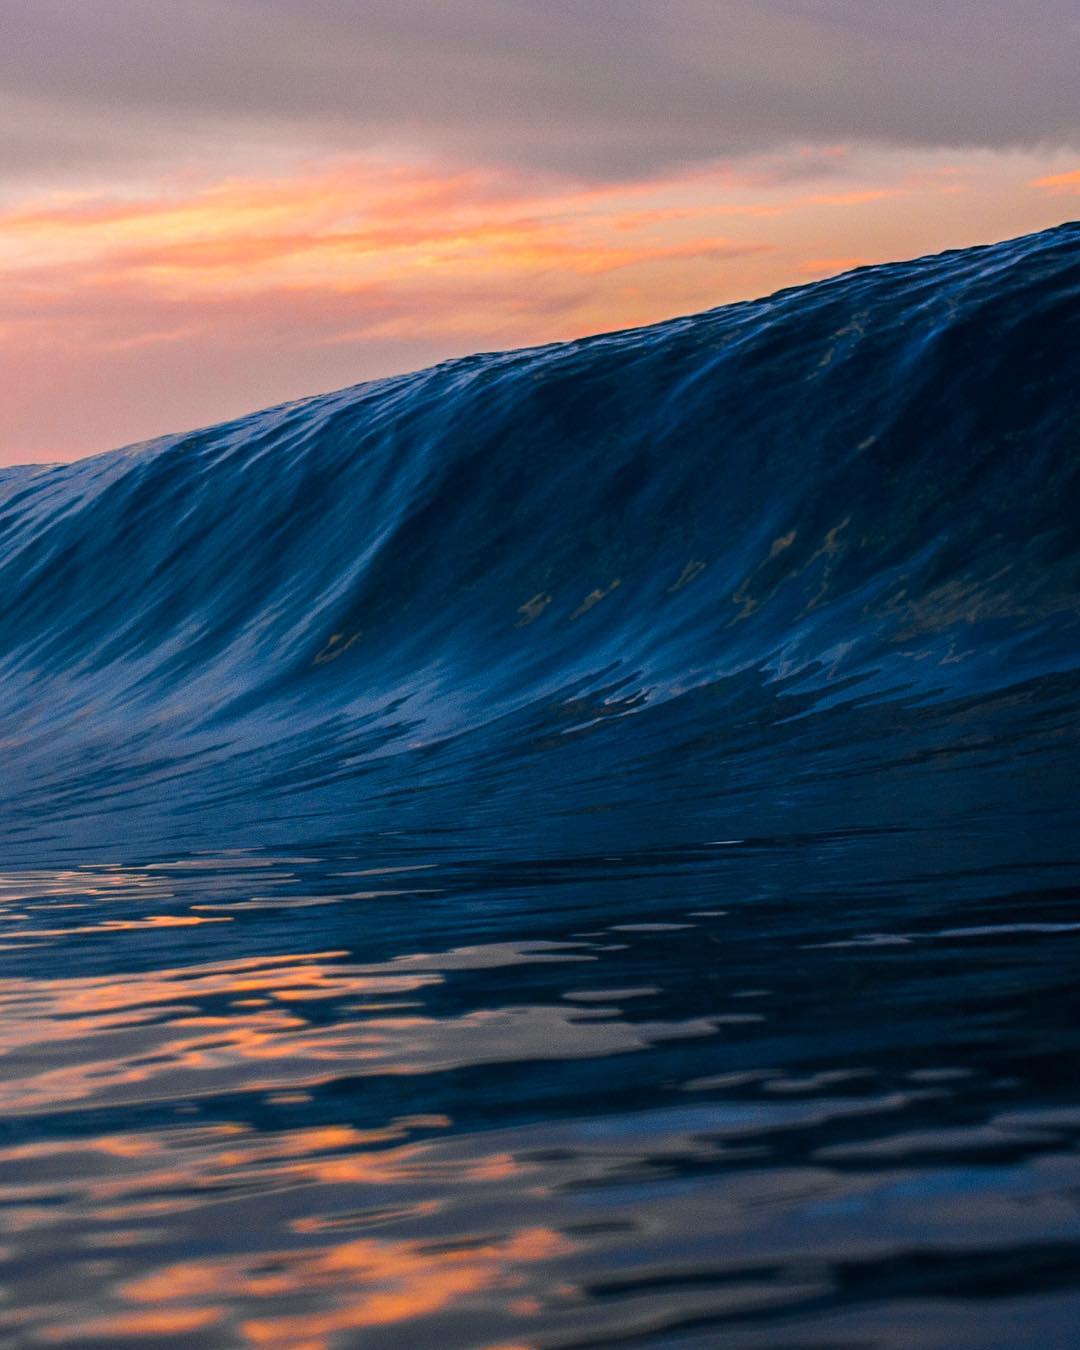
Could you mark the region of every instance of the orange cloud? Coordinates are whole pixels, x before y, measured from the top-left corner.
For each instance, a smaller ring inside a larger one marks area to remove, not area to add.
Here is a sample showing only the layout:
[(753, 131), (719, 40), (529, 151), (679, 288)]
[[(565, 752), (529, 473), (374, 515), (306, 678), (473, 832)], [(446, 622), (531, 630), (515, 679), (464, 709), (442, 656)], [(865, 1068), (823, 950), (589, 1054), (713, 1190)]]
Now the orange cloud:
[(1030, 185), (1036, 187), (1058, 193), (1069, 194), (1080, 194), (1080, 169), (1044, 176), (1031, 181)]
[[(1016, 182), (1030, 181), (1035, 159), (1002, 170), (973, 163), (959, 195), (948, 197), (957, 166), (899, 158), (857, 163), (850, 149), (840, 146), (708, 165), (680, 174), (586, 184), (507, 168), (396, 162), (371, 157), (319, 163), (274, 176), (152, 183), (128, 195), (63, 192), (0, 210), (0, 462), (61, 457), (225, 418), (256, 407), (475, 350), (558, 340), (692, 312), (869, 261), (1002, 237), (1053, 222), (1017, 206)], [(1065, 190), (1077, 175), (1058, 172), (1035, 182)]]
[(67, 196), (0, 213), (0, 268), (9, 275), (83, 264), (89, 285), (113, 284), (121, 278), (166, 292), (171, 285), (210, 287), (214, 292), (271, 286), (347, 288), (363, 276), (379, 280), (438, 267), (520, 271), (556, 266), (587, 275), (657, 261), (744, 254), (756, 241), (732, 241), (716, 227), (726, 217), (770, 218), (821, 205), (856, 206), (895, 196), (906, 189), (874, 187), (831, 193), (791, 194), (783, 188), (789, 177), (777, 163), (743, 169), (724, 164), (671, 178), (578, 188), (505, 170), (445, 170), (361, 160), (269, 180), (226, 180), (195, 191), (121, 200)]
[[(583, 194), (586, 202), (533, 185), (530, 193), (516, 175), (474, 171), (446, 174), (363, 163), (267, 182), (226, 182), (187, 197), (112, 202), (71, 200), (0, 214), (0, 265), (12, 285), (32, 288), (36, 312), (46, 311), (58, 281), (87, 297), (124, 289), (166, 300), (286, 291), (367, 294), (422, 280), (434, 289), (466, 280), (519, 281), (545, 273), (584, 277), (668, 261), (716, 260), (744, 254), (752, 244), (737, 244), (714, 230), (708, 211), (674, 208), (598, 213), (575, 208), (594, 204), (597, 194)], [(424, 320), (438, 324), (438, 305)], [(3, 316), (12, 320), (10, 297)], [(483, 313), (472, 316), (483, 330)]]
[[(0, 367), (9, 428), (38, 423), (60, 387), (83, 409), (80, 437), (100, 436), (95, 449), (191, 423), (205, 423), (241, 410), (485, 346), (513, 346), (658, 319), (674, 309), (697, 309), (702, 291), (712, 300), (725, 270), (765, 247), (756, 239), (734, 239), (720, 227), (711, 202), (669, 202), (664, 195), (696, 190), (684, 180), (583, 190), (496, 170), (446, 170), (354, 160), (268, 180), (237, 180), (121, 200), (68, 196), (0, 212)], [(109, 433), (105, 389), (130, 409), (155, 384), (182, 408), (173, 419)], [(376, 356), (359, 370), (353, 354), (360, 345)], [(100, 434), (84, 414), (97, 406), (103, 410)], [(248, 389), (239, 408), (227, 387)]]
[(902, 188), (876, 188), (832, 193), (816, 193), (804, 198), (807, 205), (820, 205), (857, 206), (889, 199), (905, 194)]

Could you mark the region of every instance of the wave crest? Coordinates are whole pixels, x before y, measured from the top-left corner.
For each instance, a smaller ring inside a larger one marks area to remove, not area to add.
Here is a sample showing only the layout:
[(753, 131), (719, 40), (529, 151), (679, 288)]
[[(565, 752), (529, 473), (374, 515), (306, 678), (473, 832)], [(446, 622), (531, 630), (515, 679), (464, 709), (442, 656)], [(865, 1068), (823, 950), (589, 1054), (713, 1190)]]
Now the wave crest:
[(13, 847), (135, 831), (250, 829), (283, 813), (374, 828), (394, 818), (424, 829), (466, 813), (476, 827), (591, 815), (612, 803), (679, 802), (677, 814), (765, 810), (763, 794), (804, 778), (786, 805), (852, 819), (843, 783), (938, 757), (976, 725), (989, 761), (1011, 734), (1034, 754), (1054, 732), (1059, 750), (1076, 696), (1080, 571), (1080, 226), (1073, 224), (1008, 243), (871, 269), (663, 325), (527, 351), (468, 358), (66, 466), (0, 474), (0, 733), (9, 759), (7, 834)]

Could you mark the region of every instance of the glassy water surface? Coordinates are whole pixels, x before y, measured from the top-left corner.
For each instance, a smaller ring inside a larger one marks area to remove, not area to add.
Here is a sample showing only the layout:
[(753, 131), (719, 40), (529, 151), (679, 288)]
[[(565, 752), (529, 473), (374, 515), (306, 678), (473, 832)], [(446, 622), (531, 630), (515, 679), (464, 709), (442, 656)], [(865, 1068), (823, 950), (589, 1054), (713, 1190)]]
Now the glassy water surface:
[(1080, 225), (1022, 240), (869, 270), (665, 325), (527, 352), (471, 358), (75, 464), (0, 472), (0, 1341), (15, 1346), (494, 1350), (706, 1346), (778, 1350), (1073, 1350), (1080, 1340)]
[(963, 1346), (1072, 1344), (1080, 1305), (1079, 918), (1055, 857), (1019, 869), (993, 841), (856, 832), (845, 836), (728, 840), (620, 854), (499, 863), (443, 857), (416, 864), (400, 843), (379, 862), (338, 849), (307, 856), (241, 852), (146, 864), (12, 872), (4, 876), (0, 1192), (4, 1233), (0, 1324), (15, 1344), (232, 1346)]

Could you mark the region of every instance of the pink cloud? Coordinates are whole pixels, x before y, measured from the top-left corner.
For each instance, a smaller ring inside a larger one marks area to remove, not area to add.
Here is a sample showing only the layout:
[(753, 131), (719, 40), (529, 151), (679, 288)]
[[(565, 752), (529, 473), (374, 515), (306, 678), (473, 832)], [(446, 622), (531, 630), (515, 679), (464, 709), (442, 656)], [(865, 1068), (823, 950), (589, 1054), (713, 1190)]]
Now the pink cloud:
[[(654, 321), (874, 261), (1053, 224), (1036, 195), (1015, 193), (1039, 162), (965, 167), (967, 194), (943, 194), (956, 168), (898, 158), (855, 164), (846, 146), (599, 184), (508, 169), (399, 163), (369, 158), (310, 165), (290, 174), (194, 184), (173, 178), (128, 195), (56, 194), (0, 210), (0, 460), (68, 457), (474, 350), (525, 345)], [(1055, 173), (1035, 179), (1036, 185), (1066, 191), (1079, 174)]]

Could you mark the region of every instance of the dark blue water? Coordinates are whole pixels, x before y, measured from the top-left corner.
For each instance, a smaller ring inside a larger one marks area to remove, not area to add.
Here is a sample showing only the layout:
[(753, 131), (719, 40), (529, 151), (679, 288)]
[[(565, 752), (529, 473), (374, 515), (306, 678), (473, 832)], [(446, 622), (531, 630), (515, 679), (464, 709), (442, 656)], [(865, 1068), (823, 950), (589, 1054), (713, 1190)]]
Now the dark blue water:
[(825, 1348), (1075, 1346), (1080, 1300), (1080, 224), (1007, 243), (881, 267), (655, 327), (523, 352), (475, 357), (66, 466), (0, 472), (0, 1342), (29, 1345), (550, 1350), (612, 1345)]

